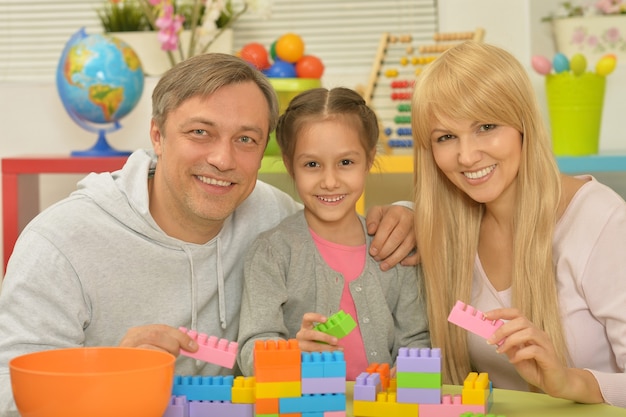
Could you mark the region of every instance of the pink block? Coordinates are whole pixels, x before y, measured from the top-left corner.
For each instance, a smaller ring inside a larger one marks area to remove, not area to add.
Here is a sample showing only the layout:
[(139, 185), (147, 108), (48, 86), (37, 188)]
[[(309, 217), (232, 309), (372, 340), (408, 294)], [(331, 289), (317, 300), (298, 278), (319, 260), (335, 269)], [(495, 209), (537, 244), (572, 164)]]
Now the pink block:
[(326, 417), (346, 417), (346, 412), (344, 411), (327, 411), (323, 413), (323, 416)]
[(194, 353), (181, 349), (179, 354), (218, 365), (224, 367), (232, 369), (235, 363), (238, 350), (238, 343), (229, 341), (225, 339), (220, 339), (215, 336), (208, 336), (202, 333), (198, 333), (194, 330), (189, 330), (181, 326), (179, 330), (193, 338), (199, 345), (199, 349)]
[(482, 312), (475, 309), (471, 306), (467, 305), (461, 301), (457, 301), (455, 305), (449, 314), (448, 321), (461, 327), (486, 339), (488, 339), (500, 326), (504, 324), (504, 321), (500, 320), (490, 321), (492, 320), (486, 320)]
[(470, 412), (483, 414), (486, 413), (485, 406), (475, 405), (470, 405), (462, 404), (462, 399), (460, 395), (442, 395), (442, 404), (419, 404), (419, 417), (458, 417), (464, 413)]

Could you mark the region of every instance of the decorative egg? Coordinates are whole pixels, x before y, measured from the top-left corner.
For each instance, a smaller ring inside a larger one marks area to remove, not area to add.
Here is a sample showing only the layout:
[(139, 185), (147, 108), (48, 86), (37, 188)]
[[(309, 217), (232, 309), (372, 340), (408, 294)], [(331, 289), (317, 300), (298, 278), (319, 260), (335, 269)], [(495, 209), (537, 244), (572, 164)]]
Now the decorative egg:
[(596, 73), (602, 76), (606, 76), (613, 72), (616, 66), (617, 61), (614, 55), (605, 55), (600, 59), (596, 65)]
[(576, 76), (582, 75), (586, 70), (587, 68), (587, 61), (584, 55), (580, 54), (581, 53), (577, 53), (571, 57), (570, 65), (571, 69)]
[(552, 65), (556, 73), (559, 73), (567, 71), (570, 69), (570, 66), (568, 58), (562, 53), (556, 53), (553, 59)]
[(534, 55), (531, 60), (531, 64), (534, 70), (541, 75), (545, 75), (549, 74), (552, 68), (552, 64), (550, 62), (546, 57), (538, 55)]

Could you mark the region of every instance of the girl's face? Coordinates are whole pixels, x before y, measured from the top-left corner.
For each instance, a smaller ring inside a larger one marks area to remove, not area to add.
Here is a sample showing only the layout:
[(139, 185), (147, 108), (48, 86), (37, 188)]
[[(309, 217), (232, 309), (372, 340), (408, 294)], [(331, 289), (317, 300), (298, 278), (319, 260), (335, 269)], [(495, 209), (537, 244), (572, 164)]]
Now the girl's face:
[(477, 202), (489, 204), (514, 195), (515, 187), (520, 164), (522, 148), (522, 136), (517, 130), (509, 126), (488, 123), (469, 120), (461, 120), (445, 119), (434, 123), (431, 130), (431, 137), (433, 157), (438, 167), (450, 181), (471, 198)]
[(371, 164), (357, 131), (350, 123), (340, 120), (311, 121), (301, 129), (298, 135), (292, 162), (292, 173), (298, 193), (305, 207), (305, 215), (310, 227), (317, 231), (316, 226), (328, 227), (329, 222), (335, 227), (342, 225), (344, 221), (353, 221), (356, 213), (355, 206), (364, 190), (365, 183)]

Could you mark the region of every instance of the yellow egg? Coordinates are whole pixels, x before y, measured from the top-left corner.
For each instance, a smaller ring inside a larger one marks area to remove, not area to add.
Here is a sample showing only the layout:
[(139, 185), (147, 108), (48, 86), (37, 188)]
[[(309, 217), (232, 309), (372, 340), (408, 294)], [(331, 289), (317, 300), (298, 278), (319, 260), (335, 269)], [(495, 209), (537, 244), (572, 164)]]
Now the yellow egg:
[(570, 67), (574, 74), (578, 76), (583, 74), (586, 70), (587, 66), (587, 61), (583, 54), (578, 53), (574, 55), (573, 55), (570, 61)]
[(613, 72), (616, 66), (616, 60), (613, 56), (607, 55), (600, 59), (596, 65), (596, 73), (602, 76), (606, 76)]

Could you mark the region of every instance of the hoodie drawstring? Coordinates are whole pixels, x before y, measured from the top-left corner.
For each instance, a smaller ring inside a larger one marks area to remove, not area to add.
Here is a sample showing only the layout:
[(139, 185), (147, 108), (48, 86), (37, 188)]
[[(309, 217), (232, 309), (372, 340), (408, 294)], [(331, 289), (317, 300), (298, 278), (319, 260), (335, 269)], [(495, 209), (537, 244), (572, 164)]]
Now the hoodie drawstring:
[(219, 236), (217, 238), (217, 276), (218, 298), (219, 312), (221, 328), (225, 330), (227, 325), (226, 318), (226, 314), (224, 282), (224, 277), (222, 260), (221, 253), (221, 240)]

